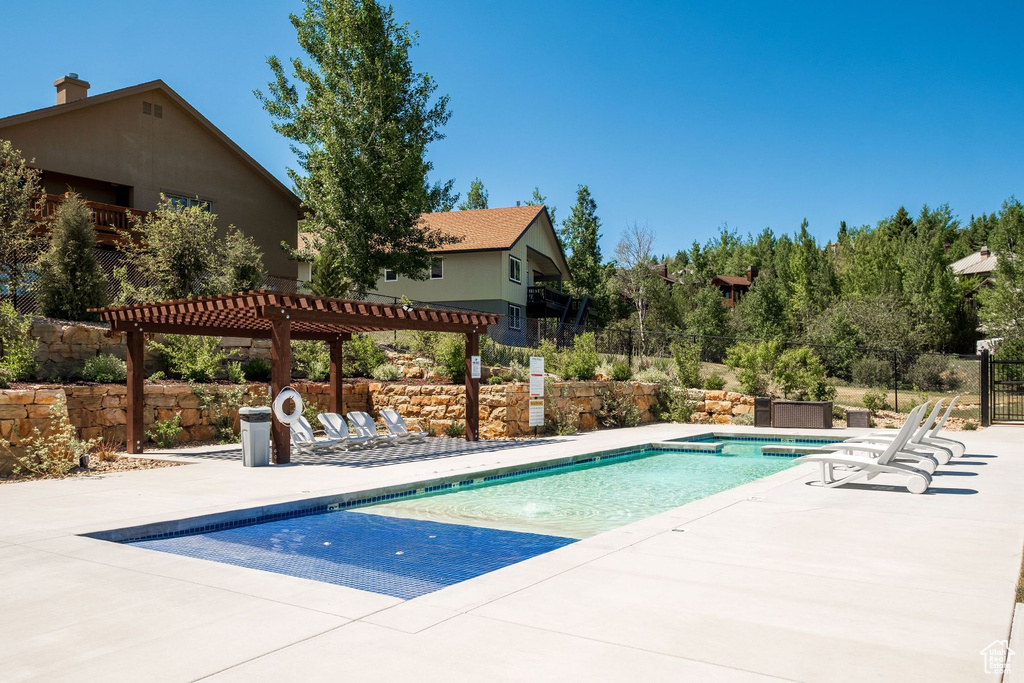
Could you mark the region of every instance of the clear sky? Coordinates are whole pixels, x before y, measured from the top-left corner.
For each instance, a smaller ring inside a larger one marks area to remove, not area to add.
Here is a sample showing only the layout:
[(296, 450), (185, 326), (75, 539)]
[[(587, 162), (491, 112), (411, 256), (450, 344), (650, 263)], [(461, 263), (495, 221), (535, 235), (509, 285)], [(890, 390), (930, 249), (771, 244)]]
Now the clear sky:
[[(657, 234), (657, 250), (671, 253), (708, 238), (724, 223), (742, 232), (792, 232), (806, 216), (815, 235), (831, 237), (842, 219), (853, 225), (875, 222), (904, 204), (915, 214), (921, 206), (947, 203), (961, 219), (997, 209), (1010, 194), (1024, 195), (1024, 54), (1020, 39), (1024, 8), (1020, 2), (693, 2), (673, 1), (615, 2), (395, 0), (395, 12), (421, 34), (413, 65), (432, 74), (451, 99), (453, 114), (444, 139), (430, 150), (437, 178), (453, 178), (462, 194), (477, 175), (489, 191), (491, 207), (528, 199), (535, 184), (565, 218), (581, 182), (590, 185), (603, 222), (605, 253), (610, 256), (622, 227), (635, 220), (649, 225)], [(0, 116), (54, 104), (53, 79), (75, 71), (99, 93), (160, 77), (282, 180), (293, 157), (251, 93), (268, 82), (267, 56), (293, 57), (299, 53), (286, 13), (302, 9), (297, 0), (0, 1)]]

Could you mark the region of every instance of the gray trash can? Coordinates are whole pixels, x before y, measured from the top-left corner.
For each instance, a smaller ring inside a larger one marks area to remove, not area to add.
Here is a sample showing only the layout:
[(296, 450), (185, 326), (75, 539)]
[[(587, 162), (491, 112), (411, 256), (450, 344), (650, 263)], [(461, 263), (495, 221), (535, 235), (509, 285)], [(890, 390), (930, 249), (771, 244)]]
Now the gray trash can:
[(243, 465), (248, 467), (268, 466), (270, 461), (271, 407), (241, 407), (239, 411), (240, 428), (243, 459)]

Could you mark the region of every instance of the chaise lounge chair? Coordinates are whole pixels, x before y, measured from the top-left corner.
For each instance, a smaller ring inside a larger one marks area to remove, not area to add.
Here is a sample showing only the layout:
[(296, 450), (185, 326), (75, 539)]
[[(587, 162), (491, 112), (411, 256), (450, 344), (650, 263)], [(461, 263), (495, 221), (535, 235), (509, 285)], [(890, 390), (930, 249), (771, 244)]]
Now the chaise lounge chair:
[(336, 439), (326, 439), (318, 440), (315, 434), (324, 432), (315, 432), (305, 417), (300, 416), (297, 420), (289, 425), (290, 436), (293, 446), (301, 453), (310, 454), (325, 451), (342, 450), (344, 445)]
[(381, 415), (390, 433), (399, 439), (419, 439), (428, 435), (421, 427), (417, 426), (415, 431), (411, 431), (406, 424), (402, 416), (396, 411), (392, 409), (385, 409), (381, 411)]
[(350, 411), (346, 416), (360, 436), (366, 436), (375, 444), (383, 444), (394, 445), (398, 439), (390, 433), (386, 434), (382, 434), (378, 433), (376, 422), (372, 416), (365, 412), (357, 411)]
[(922, 441), (930, 444), (939, 445), (951, 449), (955, 457), (962, 457), (965, 453), (966, 447), (962, 442), (946, 437), (939, 436), (939, 432), (944, 426), (951, 414), (955, 403), (959, 395), (951, 399), (943, 416), (935, 425)]
[[(935, 425), (942, 407), (941, 401), (937, 401), (931, 413), (912, 434), (910, 438), (901, 450), (896, 460), (904, 460), (933, 461), (935, 466), (928, 471), (933, 472), (938, 465), (948, 463), (955, 453), (951, 448), (928, 439), (927, 434)], [(895, 433), (891, 430), (886, 432), (878, 432), (848, 439), (843, 443), (864, 443), (889, 444), (895, 437)], [(913, 413), (908, 417), (908, 421), (914, 419)], [(918, 408), (926, 409), (927, 402)]]
[(320, 413), (317, 417), (322, 425), (327, 436), (338, 441), (343, 444), (348, 448), (359, 448), (373, 445), (370, 437), (359, 434), (352, 434), (349, 430), (348, 424), (342, 416), (336, 413)]
[[(930, 486), (932, 479), (928, 472), (908, 464), (896, 462), (895, 457), (909, 439), (916, 425), (916, 420), (908, 419), (893, 441), (879, 453), (877, 445), (858, 443), (843, 443), (833, 445), (842, 448), (834, 452), (818, 453), (806, 455), (796, 459), (797, 462), (818, 462), (821, 469), (821, 485), (828, 487), (837, 487), (861, 479), (872, 479), (880, 474), (897, 474), (906, 476), (905, 486), (909, 492), (917, 494), (922, 493)], [(849, 474), (840, 478), (835, 478), (837, 468)], [(915, 410), (919, 420), (920, 414), (920, 406)]]

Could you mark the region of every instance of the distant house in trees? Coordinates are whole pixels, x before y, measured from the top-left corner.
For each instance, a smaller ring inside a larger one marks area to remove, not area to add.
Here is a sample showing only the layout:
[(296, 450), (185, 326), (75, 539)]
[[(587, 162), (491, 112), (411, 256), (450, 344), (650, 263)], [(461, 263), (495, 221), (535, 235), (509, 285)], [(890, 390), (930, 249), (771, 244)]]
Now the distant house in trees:
[(748, 292), (759, 272), (755, 266), (748, 267), (746, 276), (715, 275), (712, 279), (712, 285), (716, 287), (721, 291), (723, 299), (723, 303), (731, 308), (735, 306), (744, 294)]
[(983, 246), (979, 251), (969, 255), (951, 264), (950, 267), (958, 278), (967, 277), (977, 278), (980, 282), (972, 294), (982, 287), (992, 287), (994, 280), (994, 273), (996, 269), (998, 260), (996, 255), (990, 252), (988, 246)]

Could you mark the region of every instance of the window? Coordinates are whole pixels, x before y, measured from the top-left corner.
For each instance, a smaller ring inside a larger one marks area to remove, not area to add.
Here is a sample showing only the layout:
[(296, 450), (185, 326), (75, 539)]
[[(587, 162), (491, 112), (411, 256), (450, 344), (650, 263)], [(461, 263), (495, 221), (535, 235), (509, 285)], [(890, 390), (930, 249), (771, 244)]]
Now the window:
[(384, 280), (388, 282), (394, 282), (398, 280), (397, 274), (394, 270), (388, 269), (384, 269)]
[(189, 196), (164, 193), (165, 198), (170, 201), (172, 207), (176, 209), (197, 206), (208, 212), (212, 210), (212, 202), (200, 199), (196, 196)]
[(439, 258), (434, 258), (431, 264), (430, 273), (430, 279), (443, 279), (443, 259)]
[(510, 264), (509, 277), (512, 282), (521, 283), (521, 278), (522, 266), (521, 259), (510, 255)]
[(508, 311), (508, 327), (512, 330), (522, 330), (522, 310), (520, 306), (509, 304)]

